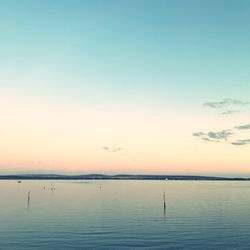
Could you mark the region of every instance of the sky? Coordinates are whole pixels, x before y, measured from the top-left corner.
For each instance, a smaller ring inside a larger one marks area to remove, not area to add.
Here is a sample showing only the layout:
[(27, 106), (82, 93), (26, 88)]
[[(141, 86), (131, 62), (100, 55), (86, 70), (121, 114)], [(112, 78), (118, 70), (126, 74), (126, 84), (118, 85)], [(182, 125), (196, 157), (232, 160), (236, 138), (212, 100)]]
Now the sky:
[(250, 31), (250, 2), (246, 0), (149, 0), (45, 0), (41, 1), (29, 0), (0, 0), (0, 140), (0, 173), (108, 173), (193, 174), (231, 176), (250, 176)]

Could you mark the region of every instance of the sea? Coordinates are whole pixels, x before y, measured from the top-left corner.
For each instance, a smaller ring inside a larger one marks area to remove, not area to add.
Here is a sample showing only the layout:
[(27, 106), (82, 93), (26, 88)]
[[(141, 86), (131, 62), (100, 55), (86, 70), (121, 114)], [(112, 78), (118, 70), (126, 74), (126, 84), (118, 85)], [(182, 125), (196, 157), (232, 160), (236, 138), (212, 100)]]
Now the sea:
[(197, 249), (201, 250), (212, 249), (228, 249), (237, 250), (250, 249), (250, 181), (193, 181), (137, 180), (61, 180), (54, 181), (48, 180), (24, 180), (20, 182), (11, 180), (0, 180), (0, 250), (38, 250), (105, 249), (115, 249), (119, 250), (126, 249)]

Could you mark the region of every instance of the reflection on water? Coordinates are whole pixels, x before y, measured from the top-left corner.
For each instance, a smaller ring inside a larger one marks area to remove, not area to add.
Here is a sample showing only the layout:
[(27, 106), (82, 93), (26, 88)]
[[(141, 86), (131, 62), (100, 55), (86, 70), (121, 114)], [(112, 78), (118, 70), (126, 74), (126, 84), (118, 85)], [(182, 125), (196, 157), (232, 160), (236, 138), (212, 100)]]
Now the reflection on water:
[(107, 181), (23, 181), (19, 183), (12, 181), (0, 181), (0, 249), (16, 249), (20, 250), (35, 249), (127, 249), (249, 249), (250, 237), (250, 182), (188, 181)]

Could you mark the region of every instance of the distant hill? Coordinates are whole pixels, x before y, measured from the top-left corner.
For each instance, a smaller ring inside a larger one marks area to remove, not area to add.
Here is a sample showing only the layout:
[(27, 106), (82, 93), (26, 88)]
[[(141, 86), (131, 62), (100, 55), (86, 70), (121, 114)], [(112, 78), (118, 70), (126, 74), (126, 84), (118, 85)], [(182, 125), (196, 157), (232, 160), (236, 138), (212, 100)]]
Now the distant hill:
[(130, 175), (126, 174), (112, 175), (97, 174), (75, 175), (68, 175), (48, 174), (23, 174), (19, 175), (0, 175), (0, 180), (210, 180), (214, 181), (218, 180), (229, 181), (249, 181), (250, 179), (250, 178), (244, 178), (236, 177), (232, 178), (226, 177), (216, 177), (206, 176), (184, 175)]

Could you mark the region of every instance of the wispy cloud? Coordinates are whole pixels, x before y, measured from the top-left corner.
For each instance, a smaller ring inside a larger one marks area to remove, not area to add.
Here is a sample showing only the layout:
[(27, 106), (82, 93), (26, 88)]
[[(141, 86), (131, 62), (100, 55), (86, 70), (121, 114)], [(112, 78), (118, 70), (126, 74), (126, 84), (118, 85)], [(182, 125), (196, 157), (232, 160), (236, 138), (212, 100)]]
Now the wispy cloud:
[[(228, 139), (230, 143), (230, 144), (235, 145), (246, 145), (250, 144), (250, 139), (234, 139), (229, 140), (230, 136), (236, 136), (240, 129), (241, 130), (250, 130), (250, 122), (249, 124), (245, 124), (240, 126), (236, 126), (231, 129), (226, 129), (219, 131), (213, 131), (205, 132), (201, 131), (193, 133), (193, 136), (200, 138), (202, 141), (207, 142), (220, 142), (223, 140), (227, 141)], [(224, 108), (228, 106), (242, 106), (249, 105), (250, 103), (250, 102), (246, 102), (241, 100), (229, 98), (216, 102), (207, 102), (202, 105), (207, 106), (212, 108), (219, 109), (220, 109)], [(223, 111), (221, 114), (224, 115), (229, 115), (240, 112), (240, 110), (234, 109), (228, 109)]]
[(242, 145), (246, 145), (250, 144), (250, 139), (245, 139), (241, 140), (237, 140), (233, 142), (231, 142), (232, 145), (241, 146)]
[(107, 150), (108, 152), (109, 148), (110, 147), (105, 146), (102, 147), (103, 150)]
[(216, 139), (220, 139), (218, 140), (222, 139), (227, 140), (229, 137), (233, 135), (233, 132), (232, 134), (231, 130), (221, 130), (223, 131), (215, 132), (211, 131), (207, 133), (207, 135), (209, 138)]
[[(226, 130), (222, 130), (217, 132), (211, 131), (210, 131), (206, 133), (200, 131), (200, 132), (193, 133), (193, 136), (200, 138), (202, 141), (207, 142), (222, 142), (220, 141), (225, 140), (227, 141), (231, 136), (235, 135), (230, 128)], [(249, 145), (250, 143), (250, 139), (238, 139), (240, 140), (231, 141), (230, 143), (233, 145), (239, 146), (242, 145)], [(234, 128), (242, 130), (250, 129), (250, 124), (240, 126)]]
[(103, 146), (102, 149), (106, 151), (113, 152), (118, 152), (124, 150), (123, 148), (119, 147), (113, 147)]
[(228, 105), (233, 105), (242, 106), (249, 105), (250, 103), (250, 102), (245, 102), (240, 100), (229, 98), (227, 98), (222, 101), (216, 102), (207, 102), (202, 105), (207, 106), (213, 108), (222, 108)]
[(211, 139), (207, 137), (202, 137), (201, 140), (205, 142), (221, 142), (218, 140)]
[(199, 132), (193, 133), (193, 136), (201, 138), (204, 141), (209, 142), (207, 141), (219, 142), (221, 140), (226, 140), (233, 135), (233, 132), (230, 130), (220, 130), (222, 131), (213, 132), (215, 131), (210, 131), (206, 133), (202, 132)]
[(193, 136), (200, 137), (205, 136), (203, 135), (207, 135), (203, 132), (197, 132), (193, 133)]
[(233, 114), (238, 113), (241, 111), (239, 110), (227, 110), (223, 112), (220, 114), (225, 115), (229, 115)]
[(246, 125), (237, 126), (234, 128), (241, 130), (246, 130), (250, 129), (250, 124), (246, 124)]
[(113, 147), (112, 150), (112, 152), (118, 152), (124, 150), (123, 148), (117, 147)]

